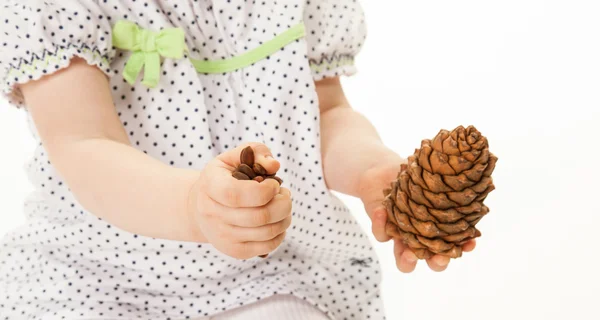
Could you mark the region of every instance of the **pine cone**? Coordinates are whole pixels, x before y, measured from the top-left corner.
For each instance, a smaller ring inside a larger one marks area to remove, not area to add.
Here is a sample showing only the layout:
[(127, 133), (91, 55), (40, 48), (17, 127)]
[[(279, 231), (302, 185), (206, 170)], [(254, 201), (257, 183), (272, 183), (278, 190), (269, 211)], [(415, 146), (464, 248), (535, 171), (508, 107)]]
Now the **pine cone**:
[(387, 234), (400, 239), (411, 248), (419, 259), (427, 259), (436, 254), (457, 258), (462, 255), (462, 244), (482, 234), (474, 227), (490, 209), (482, 203), (494, 188), (491, 176), (498, 158), (490, 153), (487, 139), (473, 126), (466, 128), (459, 126), (451, 132), (442, 129), (433, 140), (423, 140), (420, 149), (416, 149), (414, 155), (408, 156), (408, 164), (402, 164), (398, 176), (389, 189), (384, 190), (385, 199), (384, 203), (388, 213)]

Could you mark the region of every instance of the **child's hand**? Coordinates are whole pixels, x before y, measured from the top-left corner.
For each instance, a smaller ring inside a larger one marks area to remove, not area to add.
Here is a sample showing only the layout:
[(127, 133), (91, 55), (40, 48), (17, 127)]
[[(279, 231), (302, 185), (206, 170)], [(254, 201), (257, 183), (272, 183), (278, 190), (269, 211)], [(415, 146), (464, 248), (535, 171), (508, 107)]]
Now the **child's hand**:
[[(385, 232), (385, 227), (387, 220), (387, 212), (385, 208), (382, 204), (384, 198), (383, 191), (385, 188), (389, 188), (391, 182), (396, 179), (401, 163), (406, 163), (406, 160), (395, 155), (381, 161), (381, 162), (364, 173), (361, 179), (360, 197), (372, 222), (372, 231), (376, 239), (381, 242), (386, 242), (391, 239)], [(402, 272), (409, 273), (415, 269), (418, 260), (415, 254), (403, 242), (398, 239), (394, 239), (394, 252), (398, 269)], [(451, 260), (447, 256), (436, 255), (431, 258), (426, 260), (429, 267), (434, 271), (444, 271)], [(475, 247), (475, 240), (471, 240), (463, 245), (463, 252), (467, 252), (472, 251)]]
[(270, 173), (275, 173), (279, 168), (280, 164), (271, 155), (270, 151), (265, 145), (256, 143), (249, 143), (220, 155), (207, 164), (191, 191), (190, 198), (190, 213), (197, 229), (216, 248), (225, 254), (238, 259), (245, 259), (269, 253), (277, 248), (284, 239), (286, 229), (290, 226), (292, 217), (291, 212), (292, 204), (290, 191), (285, 188), (281, 188), (276, 180), (268, 179), (262, 182), (238, 180), (232, 177), (232, 171), (239, 165), (240, 153), (244, 147), (251, 145), (255, 154), (255, 161), (259, 163)]

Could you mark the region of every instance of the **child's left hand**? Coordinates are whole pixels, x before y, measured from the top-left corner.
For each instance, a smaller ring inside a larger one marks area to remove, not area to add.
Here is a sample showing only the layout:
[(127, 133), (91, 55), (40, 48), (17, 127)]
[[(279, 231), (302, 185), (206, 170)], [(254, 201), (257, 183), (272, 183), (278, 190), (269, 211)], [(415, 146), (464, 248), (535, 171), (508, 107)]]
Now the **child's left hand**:
[[(392, 238), (385, 233), (385, 227), (387, 220), (387, 213), (385, 208), (382, 203), (384, 198), (383, 194), (383, 190), (389, 187), (391, 182), (395, 180), (399, 172), (401, 163), (406, 163), (406, 160), (395, 155), (381, 160), (381, 162), (364, 173), (360, 180), (360, 188), (359, 195), (372, 222), (372, 231), (376, 239), (381, 242), (386, 242)], [(401, 272), (408, 273), (412, 272), (416, 267), (418, 260), (414, 253), (403, 242), (398, 239), (394, 239), (394, 252), (396, 260), (396, 265)], [(447, 267), (450, 261), (450, 257), (436, 255), (426, 261), (431, 270), (439, 272), (444, 271)], [(471, 240), (463, 245), (463, 252), (471, 252), (475, 247), (475, 240)]]

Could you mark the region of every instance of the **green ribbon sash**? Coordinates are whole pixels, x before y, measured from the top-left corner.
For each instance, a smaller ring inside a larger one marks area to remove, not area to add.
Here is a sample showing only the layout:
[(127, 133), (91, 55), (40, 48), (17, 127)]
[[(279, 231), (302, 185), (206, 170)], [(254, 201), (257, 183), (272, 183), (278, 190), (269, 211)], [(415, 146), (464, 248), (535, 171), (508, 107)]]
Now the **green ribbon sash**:
[[(160, 72), (161, 57), (176, 59), (181, 59), (187, 50), (185, 43), (185, 35), (182, 29), (178, 28), (165, 29), (157, 33), (142, 29), (132, 22), (126, 21), (120, 21), (113, 27), (113, 44), (116, 48), (128, 50), (133, 52), (126, 64), (123, 74), (126, 81), (133, 85), (142, 69), (144, 69), (144, 75), (143, 84), (149, 87), (154, 87), (158, 84)], [(190, 59), (198, 73), (224, 73), (234, 71), (251, 65), (275, 53), (283, 47), (305, 35), (305, 28), (303, 23), (299, 23), (267, 42), (256, 48), (238, 56), (222, 60), (204, 60)]]
[(198, 73), (221, 73), (230, 72), (253, 64), (273, 54), (288, 44), (304, 36), (305, 34), (305, 28), (303, 22), (292, 27), (269, 41), (264, 43), (260, 46), (241, 55), (223, 60), (210, 61), (196, 60), (192, 59), (193, 64)]

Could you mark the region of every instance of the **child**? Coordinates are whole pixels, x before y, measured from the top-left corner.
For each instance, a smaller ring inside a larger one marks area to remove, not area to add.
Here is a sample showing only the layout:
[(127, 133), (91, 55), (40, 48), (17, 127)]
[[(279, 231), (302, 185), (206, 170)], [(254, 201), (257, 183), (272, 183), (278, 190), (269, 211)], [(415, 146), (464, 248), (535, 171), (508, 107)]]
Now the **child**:
[[(0, 75), (4, 92), (13, 105), (26, 108), (38, 146), (27, 171), (36, 191), (26, 201), (27, 224), (6, 236), (0, 246), (0, 319), (385, 319), (380, 294), (381, 275), (378, 261), (368, 238), (332, 190), (361, 198), (373, 224), (374, 235), (380, 242), (389, 240), (384, 231), (386, 213), (381, 204), (383, 190), (396, 175), (403, 158), (385, 147), (368, 121), (349, 107), (337, 76), (354, 74), (353, 57), (359, 52), (365, 38), (365, 21), (360, 5), (354, 0), (229, 1), (91, 0), (9, 0), (0, 5)], [(284, 180), (282, 187), (272, 178), (263, 182), (235, 180), (230, 173), (239, 163), (240, 151), (250, 144), (260, 165)], [(411, 272), (417, 262), (414, 254), (396, 241), (395, 253), (400, 271)], [(438, 255), (427, 262), (432, 269), (442, 271), (449, 259)]]

